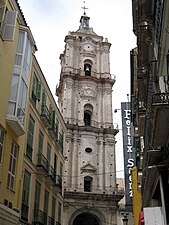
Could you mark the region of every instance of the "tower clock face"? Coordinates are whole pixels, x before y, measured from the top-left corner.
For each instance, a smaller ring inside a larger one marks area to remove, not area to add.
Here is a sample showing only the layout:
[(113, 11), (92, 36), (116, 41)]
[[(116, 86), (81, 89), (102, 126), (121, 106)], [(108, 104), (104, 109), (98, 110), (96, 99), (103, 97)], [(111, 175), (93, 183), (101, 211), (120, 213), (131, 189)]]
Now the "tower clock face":
[(84, 44), (84, 49), (87, 51), (93, 51), (93, 46), (89, 45), (91, 44), (86, 44), (85, 46)]

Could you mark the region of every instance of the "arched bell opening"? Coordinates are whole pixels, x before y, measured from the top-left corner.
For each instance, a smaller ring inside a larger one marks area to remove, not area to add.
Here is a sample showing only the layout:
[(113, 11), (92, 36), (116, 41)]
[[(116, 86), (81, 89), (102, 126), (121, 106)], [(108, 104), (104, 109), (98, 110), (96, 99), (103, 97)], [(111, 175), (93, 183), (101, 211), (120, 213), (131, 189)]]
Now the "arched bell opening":
[(91, 126), (92, 117), (93, 107), (91, 104), (86, 104), (84, 107), (84, 125), (87, 126)]
[(91, 76), (91, 68), (92, 68), (90, 64), (85, 63), (84, 66), (85, 76)]
[(91, 76), (92, 66), (93, 63), (92, 62), (90, 59), (86, 59), (84, 62), (84, 68), (85, 76)]
[(91, 192), (92, 190), (92, 186), (93, 178), (89, 176), (85, 176), (87, 177), (84, 177), (84, 192)]

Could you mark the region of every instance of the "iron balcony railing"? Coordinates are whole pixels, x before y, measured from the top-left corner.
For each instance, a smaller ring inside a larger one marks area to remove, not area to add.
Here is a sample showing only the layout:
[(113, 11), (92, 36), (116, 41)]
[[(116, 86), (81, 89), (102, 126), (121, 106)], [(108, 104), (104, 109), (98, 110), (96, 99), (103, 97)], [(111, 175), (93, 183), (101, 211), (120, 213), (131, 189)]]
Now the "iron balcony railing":
[(48, 129), (49, 133), (52, 138), (52, 139), (57, 140), (58, 140), (58, 124), (54, 124), (54, 122)]
[(58, 187), (61, 191), (62, 189), (62, 179), (60, 175), (56, 175), (55, 182), (54, 186)]
[(38, 209), (34, 209), (34, 224), (43, 225), (47, 225), (47, 218), (46, 220), (47, 216), (42, 210)]
[(41, 153), (40, 153), (38, 154), (37, 155), (37, 165), (35, 165), (39, 168), (43, 168), (41, 169), (46, 170), (44, 171), (48, 174), (49, 169), (48, 166), (48, 161), (45, 156)]
[(156, 93), (154, 94), (153, 95), (153, 101), (152, 99), (153, 104), (169, 104), (169, 93)]
[(46, 105), (42, 104), (41, 107), (41, 118), (45, 126), (48, 127), (50, 126), (50, 113)]
[(55, 184), (55, 179), (56, 181), (55, 176), (55, 172), (54, 168), (50, 165), (48, 163), (48, 176), (47, 174), (46, 179), (50, 182), (51, 186), (53, 184)]

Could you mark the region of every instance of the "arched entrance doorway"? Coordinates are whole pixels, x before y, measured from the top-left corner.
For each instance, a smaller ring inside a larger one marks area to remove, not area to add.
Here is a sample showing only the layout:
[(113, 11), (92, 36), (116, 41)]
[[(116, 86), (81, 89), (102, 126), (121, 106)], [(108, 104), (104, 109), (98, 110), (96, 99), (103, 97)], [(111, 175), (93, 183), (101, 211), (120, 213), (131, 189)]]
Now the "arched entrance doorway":
[(87, 213), (83, 213), (79, 214), (75, 219), (74, 218), (73, 225), (100, 225), (98, 218), (93, 214), (91, 213), (85, 212)]

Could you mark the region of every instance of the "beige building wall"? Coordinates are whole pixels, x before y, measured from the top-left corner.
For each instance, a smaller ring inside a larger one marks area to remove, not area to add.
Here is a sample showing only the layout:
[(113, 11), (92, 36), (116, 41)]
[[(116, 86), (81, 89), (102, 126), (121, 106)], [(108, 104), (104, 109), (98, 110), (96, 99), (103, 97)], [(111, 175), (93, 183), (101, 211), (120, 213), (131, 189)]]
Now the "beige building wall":
[[(24, 164), (23, 172), (28, 171), (30, 174), (29, 197), (29, 201), (27, 202), (28, 208), (26, 213), (24, 206), (25, 204), (23, 195), (22, 201), (23, 205), (21, 216), (21, 221), (32, 223), (36, 221), (45, 223), (43, 218), (43, 221), (41, 221), (41, 217), (47, 217), (47, 221), (55, 221), (55, 223), (61, 223), (62, 219), (63, 211), (63, 200), (62, 177), (61, 164), (63, 168), (64, 162), (64, 144), (65, 140), (66, 126), (53, 97), (44, 76), (38, 63), (34, 56), (33, 61), (31, 75), (31, 84), (29, 90), (29, 96), (28, 117), (26, 127), (27, 132), (26, 133), (25, 149)], [(29, 146), (28, 134), (29, 132), (29, 119), (31, 115), (35, 123), (34, 124), (33, 142), (32, 146)], [(35, 199), (36, 194), (35, 190), (36, 182), (37, 181), (41, 184), (39, 206), (37, 210), (37, 214), (35, 217)], [(44, 137), (43, 146), (43, 150), (40, 157), (40, 162), (38, 162), (39, 158), (39, 131), (41, 131)], [(49, 200), (48, 211), (47, 216), (45, 210), (45, 190), (49, 191)], [(55, 124), (58, 124), (58, 131), (50, 124), (52, 117), (50, 110), (55, 111)], [(54, 216), (52, 210), (52, 197), (56, 199), (55, 211)], [(47, 149), (48, 143), (51, 147), (50, 161), (49, 162)], [(54, 166), (55, 154), (57, 158), (56, 175), (54, 172)], [(43, 96), (45, 92), (45, 111), (42, 110), (43, 104)], [(36, 90), (34, 90), (34, 81), (35, 77), (38, 82), (37, 83)], [(60, 203), (61, 205), (61, 218), (59, 218), (59, 212), (58, 208)], [(38, 84), (40, 85), (39, 92), (37, 92), (38, 88)], [(61, 143), (62, 133), (63, 135), (63, 142)], [(30, 152), (30, 147), (31, 149), (31, 155)]]

